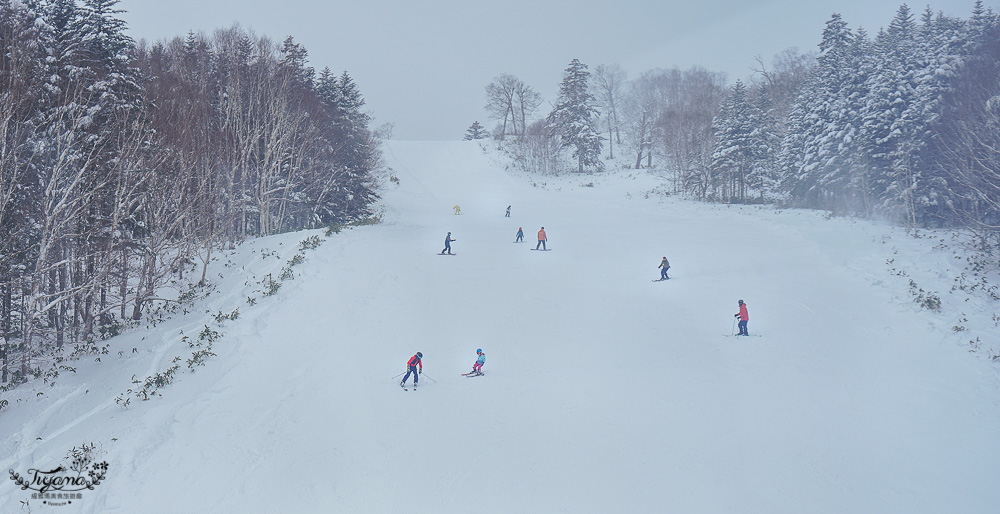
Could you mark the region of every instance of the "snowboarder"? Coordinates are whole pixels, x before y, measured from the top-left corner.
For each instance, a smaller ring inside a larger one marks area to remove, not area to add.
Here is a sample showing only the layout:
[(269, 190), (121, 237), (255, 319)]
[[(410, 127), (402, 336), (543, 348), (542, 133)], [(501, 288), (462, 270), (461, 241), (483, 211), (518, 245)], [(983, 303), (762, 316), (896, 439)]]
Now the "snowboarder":
[(400, 384), (401, 386), (405, 386), (406, 381), (410, 376), (412, 372), (413, 375), (413, 384), (415, 388), (417, 386), (419, 373), (422, 373), (422, 353), (418, 351), (415, 355), (410, 358), (407, 363), (407, 370), (405, 375)]
[(451, 238), (451, 232), (448, 232), (445, 239), (445, 247), (440, 254), (444, 255), (447, 251), (447, 254), (452, 255), (450, 242), (457, 241)]
[(461, 206), (457, 205), (453, 207), (453, 208), (455, 212), (453, 213), (456, 215), (460, 215), (461, 213), (460, 207)]
[(536, 250), (541, 246), (543, 250), (546, 250), (546, 246), (547, 236), (544, 227), (542, 227), (538, 232), (537, 236), (538, 242), (536, 245)]
[(510, 217), (511, 206), (509, 204), (506, 209), (505, 217)]
[(661, 279), (659, 280), (664, 280), (669, 279), (667, 272), (670, 267), (668, 259), (664, 256), (661, 261), (660, 265), (657, 267), (661, 269)]
[(747, 329), (747, 326), (749, 318), (747, 307), (747, 305), (741, 298), (738, 302), (739, 308), (739, 312), (733, 316), (740, 319), (738, 324), (739, 328), (739, 333), (735, 335), (749, 336)]
[(522, 227), (519, 227), (516, 235), (516, 239), (515, 242), (523, 242), (523, 240), (524, 236)]
[(472, 372), (468, 373), (471, 375), (483, 375), (482, 366), (485, 364), (486, 356), (482, 349), (477, 349), (477, 353), (478, 357), (475, 363), (474, 363)]

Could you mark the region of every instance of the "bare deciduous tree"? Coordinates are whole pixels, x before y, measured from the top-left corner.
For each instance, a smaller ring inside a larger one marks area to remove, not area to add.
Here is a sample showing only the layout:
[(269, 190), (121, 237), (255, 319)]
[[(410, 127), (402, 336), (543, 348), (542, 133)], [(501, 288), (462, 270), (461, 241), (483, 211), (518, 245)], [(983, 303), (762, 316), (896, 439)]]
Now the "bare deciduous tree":
[(627, 79), (627, 74), (618, 64), (608, 65), (597, 65), (591, 76), (596, 97), (599, 103), (607, 126), (610, 158), (614, 159), (614, 143), (621, 144), (619, 113), (619, 106), (622, 102), (622, 92)]

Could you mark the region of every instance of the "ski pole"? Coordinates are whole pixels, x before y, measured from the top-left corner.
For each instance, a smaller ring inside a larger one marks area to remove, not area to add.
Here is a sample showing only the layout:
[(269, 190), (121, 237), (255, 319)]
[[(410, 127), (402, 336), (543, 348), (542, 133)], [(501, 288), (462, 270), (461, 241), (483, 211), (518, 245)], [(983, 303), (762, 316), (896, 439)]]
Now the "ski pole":
[(731, 331), (731, 335), (735, 335), (736, 319), (736, 318), (734, 315), (733, 327)]
[(405, 372), (405, 371), (401, 373), (400, 373), (393, 377), (391, 378), (394, 379), (404, 374)]
[(436, 383), (436, 380), (426, 375), (421, 372), (420, 374), (421, 376), (429, 379)]

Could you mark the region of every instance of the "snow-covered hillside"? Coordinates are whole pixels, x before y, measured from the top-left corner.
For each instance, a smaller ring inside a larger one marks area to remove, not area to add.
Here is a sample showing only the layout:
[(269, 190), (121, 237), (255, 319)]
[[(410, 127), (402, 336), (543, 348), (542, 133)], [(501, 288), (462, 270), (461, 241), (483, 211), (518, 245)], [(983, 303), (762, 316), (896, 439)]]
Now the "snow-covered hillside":
[[(1000, 506), (1000, 375), (988, 349), (1000, 347), (992, 314), (999, 306), (966, 292), (949, 293), (962, 263), (933, 237), (911, 238), (899, 229), (816, 213), (700, 204), (651, 193), (659, 182), (640, 171), (536, 178), (508, 172), (475, 142), (390, 142), (385, 155), (399, 180), (386, 185), (384, 223), (342, 230), (313, 250), (302, 243), (322, 230), (255, 240), (219, 257), (211, 269), (215, 291), (164, 322), (111, 339), (108, 354), (75, 362), (50, 385), (37, 381), (2, 395), (11, 404), (0, 412), (0, 466), (20, 474), (58, 467), (70, 448), (93, 443), (108, 466), (105, 480), (67, 505), (51, 507), (9, 481), (0, 486), (0, 512), (172, 513), (177, 512), (738, 512), (742, 513), (945, 512), (988, 513)], [(180, 357), (174, 381), (146, 402), (134, 396), (144, 380), (166, 370)], [(397, 385), (406, 360), (419, 350), (425, 356), (419, 391), (404, 391)], [(739, 298), (749, 305), (751, 337), (731, 337)], [(911, 282), (944, 303), (940, 313), (918, 306)], [(210, 339), (214, 355), (191, 372), (185, 362)], [(466, 378), (479, 347), (488, 354), (484, 377)], [(662, 256), (671, 260), (670, 281), (654, 282)], [(530, 251), (544, 225), (552, 252)], [(271, 295), (267, 275), (277, 281), (285, 269), (295, 274)], [(438, 256), (450, 230), (456, 256)], [(513, 243), (518, 226), (525, 228), (526, 244)], [(981, 351), (970, 353), (968, 340), (978, 337)]]

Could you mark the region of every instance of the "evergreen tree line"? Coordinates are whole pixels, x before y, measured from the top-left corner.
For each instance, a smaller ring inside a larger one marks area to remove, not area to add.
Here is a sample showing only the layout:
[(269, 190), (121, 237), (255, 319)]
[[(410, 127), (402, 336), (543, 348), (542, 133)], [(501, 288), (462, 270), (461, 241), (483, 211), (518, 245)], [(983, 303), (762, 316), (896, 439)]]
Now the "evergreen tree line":
[[(573, 147), (577, 171), (600, 170), (600, 160), (592, 160), (594, 149), (633, 168), (655, 168), (665, 172), (675, 191), (712, 201), (774, 203), (891, 219), (912, 226), (968, 226), (1000, 246), (1000, 18), (977, 0), (968, 19), (951, 18), (928, 8), (918, 18), (903, 4), (887, 27), (872, 37), (862, 28), (852, 30), (837, 13), (826, 23), (817, 53), (781, 52), (768, 66), (760, 59), (752, 79), (728, 85), (725, 75), (700, 68), (649, 71), (631, 80), (618, 65), (599, 65), (590, 73), (583, 64), (568, 67), (556, 104), (563, 115), (536, 117), (541, 98), (515, 76), (503, 75), (487, 86), (487, 110), (499, 122), (492, 133), (525, 169), (553, 173), (565, 167), (564, 149)], [(573, 78), (586, 73), (587, 91)], [(589, 136), (574, 140), (566, 130)]]
[(888, 27), (871, 39), (863, 29), (853, 30), (836, 14), (826, 24), (816, 65), (789, 115), (784, 132), (772, 131), (764, 137), (783, 136), (777, 155), (778, 173), (774, 185), (758, 180), (748, 186), (766, 195), (768, 188), (787, 197), (790, 204), (849, 213), (885, 216), (912, 226), (943, 226), (979, 224), (1000, 228), (1000, 195), (1000, 107), (996, 100), (1000, 92), (1000, 19), (977, 2), (969, 20), (946, 17), (927, 9), (917, 21), (907, 6), (902, 5)]
[(338, 76), (325, 69), (318, 74), (306, 65), (307, 51), (289, 36), (281, 45), (238, 27), (150, 44), (129, 39), (114, 0), (0, 0), (0, 362), (0, 382), (19, 381), (34, 371), (32, 359), (49, 348), (91, 343), (96, 337), (114, 335), (127, 319), (139, 320), (162, 286), (187, 272), (198, 272), (202, 283), (214, 250), (248, 238), (370, 217), (372, 202), (377, 198), (373, 174), (380, 166), (379, 146), (369, 130), (361, 93), (346, 72)]

